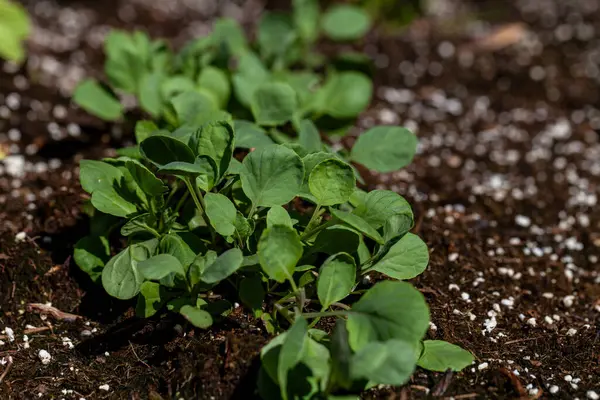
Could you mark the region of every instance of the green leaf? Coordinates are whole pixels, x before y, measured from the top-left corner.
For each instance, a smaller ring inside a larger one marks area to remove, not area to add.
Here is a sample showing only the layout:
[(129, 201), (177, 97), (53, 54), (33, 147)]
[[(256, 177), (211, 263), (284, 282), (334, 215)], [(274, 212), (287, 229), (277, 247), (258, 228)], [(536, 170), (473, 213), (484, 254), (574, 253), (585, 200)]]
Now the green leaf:
[(423, 295), (411, 285), (405, 282), (383, 281), (376, 284), (370, 289), (353, 305), (348, 317), (347, 327), (349, 332), (349, 341), (353, 350), (359, 351), (372, 342), (379, 342), (394, 339), (403, 340), (415, 346), (424, 336), (429, 326), (429, 311)]
[(275, 126), (284, 124), (291, 120), (297, 108), (297, 98), (294, 89), (288, 84), (276, 82), (261, 84), (252, 94), (251, 107), (252, 112), (257, 124), (267, 126)]
[(317, 74), (310, 71), (276, 71), (273, 76), (275, 80), (289, 84), (293, 88), (296, 93), (300, 107), (298, 108), (302, 109), (306, 106), (309, 106), (313, 99), (312, 98), (317, 86), (321, 79), (320, 75)]
[(342, 319), (337, 319), (331, 339), (331, 358), (332, 364), (331, 379), (345, 389), (350, 389), (352, 385), (351, 370), (351, 363), (352, 353), (348, 341), (348, 332), (346, 326), (346, 321)]
[(383, 239), (379, 233), (370, 225), (366, 221), (360, 217), (356, 215), (340, 210), (329, 208), (330, 211), (333, 216), (341, 221), (346, 224), (364, 234), (368, 237), (376, 241), (377, 243), (382, 244), (384, 243)]
[(147, 246), (144, 243), (136, 244), (129, 246), (109, 260), (102, 272), (102, 282), (103, 286), (109, 295), (124, 300), (131, 299), (139, 292), (143, 279), (137, 268), (139, 262), (146, 260), (151, 254)]
[(297, 131), (298, 129), (298, 140), (301, 145), (310, 153), (314, 152), (318, 152), (322, 150), (323, 146), (319, 132), (316, 126), (311, 120), (307, 119), (302, 119), (298, 124)]
[(238, 270), (242, 266), (243, 254), (241, 250), (236, 248), (228, 250), (219, 256), (213, 263), (209, 265), (201, 272), (201, 281), (211, 284), (217, 283), (227, 278)]
[(232, 80), (236, 96), (242, 105), (249, 107), (252, 100), (253, 94), (257, 87), (269, 79), (270, 74), (267, 68), (262, 63), (256, 54), (249, 51), (241, 55), (238, 61), (238, 66), (237, 73), (233, 74)]
[(359, 163), (372, 170), (384, 173), (398, 170), (411, 163), (417, 147), (418, 141), (414, 134), (405, 128), (390, 126), (378, 126), (368, 130), (359, 136), (352, 149), (350, 157), (352, 161)]
[(161, 88), (161, 94), (165, 99), (170, 100), (177, 95), (191, 90), (195, 87), (195, 82), (187, 76), (176, 75), (167, 77), (162, 83)]
[(161, 113), (163, 105), (163, 100), (161, 90), (162, 83), (164, 79), (164, 74), (157, 72), (143, 74), (140, 84), (139, 96), (138, 96), (141, 107), (154, 117), (158, 117)]
[(258, 244), (258, 251), (261, 267), (270, 278), (279, 282), (293, 279), (294, 268), (301, 257), (303, 250), (301, 241), (296, 231), (292, 227), (281, 225), (276, 225), (264, 230)]
[(304, 167), (301, 159), (294, 151), (280, 145), (272, 145), (257, 149), (246, 156), (243, 161), (244, 167), (240, 176), (243, 191), (255, 206), (261, 206), (270, 207), (287, 203), (294, 198), (299, 191), (304, 173)]
[(393, 216), (399, 214), (407, 214), (412, 218), (413, 213), (410, 205), (403, 197), (396, 193), (388, 190), (373, 190), (366, 194), (357, 207), (353, 212), (362, 218), (376, 229), (381, 227)]
[(73, 95), (73, 101), (86, 111), (104, 120), (113, 121), (121, 119), (123, 115), (123, 107), (117, 98), (116, 98), (97, 82), (88, 78), (78, 85)]
[(413, 278), (421, 274), (427, 267), (429, 260), (429, 253), (426, 245), (418, 236), (411, 233), (406, 233), (397, 243), (392, 246), (384, 257), (375, 264), (372, 268), (377, 271), (398, 280), (404, 280)]
[(343, 4), (339, 4), (333, 6), (326, 11), (322, 18), (321, 25), (324, 32), (329, 38), (339, 41), (355, 40), (364, 36), (369, 30), (371, 23), (369, 15), (361, 8), (357, 6)]
[(310, 249), (310, 253), (325, 253), (331, 255), (344, 252), (351, 254), (356, 252), (359, 246), (360, 236), (355, 230), (342, 225), (334, 225), (319, 232)]
[(211, 115), (217, 110), (217, 106), (211, 94), (207, 92), (206, 93), (199, 91), (187, 91), (178, 95), (171, 99), (171, 103), (177, 115), (180, 125), (186, 125), (198, 126), (204, 123), (212, 120)]
[(293, 0), (293, 20), (297, 31), (302, 40), (308, 43), (312, 43), (318, 38), (319, 30), (319, 26), (318, 24), (320, 13), (318, 0)]
[(197, 253), (203, 250), (203, 245), (194, 234), (181, 232), (179, 234), (171, 233), (163, 236), (160, 241), (159, 249), (161, 253), (169, 254), (178, 259), (183, 266), (188, 266), (195, 258)]
[(295, 39), (295, 34), (290, 16), (288, 14), (268, 12), (263, 14), (258, 25), (257, 40), (262, 55), (268, 58), (283, 55), (288, 49)]
[(335, 118), (342, 119), (353, 118), (366, 109), (370, 102), (373, 89), (373, 85), (371, 80), (363, 74), (356, 72), (342, 72), (331, 75), (320, 89), (316, 92), (313, 106), (317, 111)]
[(423, 343), (423, 351), (418, 361), (418, 365), (423, 368), (428, 370), (435, 371), (444, 372), (449, 369), (456, 371), (460, 371), (473, 363), (474, 358), (472, 354), (458, 346), (444, 341), (436, 340), (425, 340)]
[(135, 128), (135, 135), (137, 143), (141, 143), (142, 141), (156, 132), (160, 130), (153, 121), (141, 120), (136, 123)]
[(299, 317), (287, 332), (279, 353), (277, 369), (277, 378), (281, 391), (281, 395), (284, 400), (288, 400), (288, 373), (295, 365), (299, 363), (303, 356), (305, 351), (305, 347), (308, 330), (307, 322), (303, 317)]
[(212, 250), (208, 250), (205, 255), (199, 254), (194, 259), (189, 268), (188, 273), (188, 278), (192, 286), (197, 285), (201, 281), (201, 277), (204, 270), (210, 265), (214, 263), (217, 258), (217, 253)]
[(91, 201), (95, 208), (105, 213), (120, 217), (125, 217), (135, 213), (137, 210), (136, 205), (132, 203), (123, 197), (124, 192), (125, 178), (123, 172), (116, 167), (104, 162), (92, 160), (82, 160), (80, 164), (80, 181), (83, 189), (92, 195)]
[(208, 65), (207, 67), (203, 68), (198, 78), (198, 84), (201, 88), (205, 89), (213, 95), (218, 106), (222, 108), (226, 106), (230, 96), (231, 89), (228, 77), (226, 73), (219, 69)]
[(146, 281), (141, 285), (136, 307), (136, 315), (140, 317), (147, 318), (152, 316), (164, 305), (164, 301), (161, 299), (160, 290), (160, 284), (155, 282)]
[(271, 227), (275, 225), (284, 225), (293, 228), (293, 223), (291, 218), (289, 215), (287, 210), (280, 206), (274, 206), (269, 209), (267, 216), (267, 227)]
[(106, 55), (105, 72), (113, 86), (126, 92), (131, 93), (138, 93), (142, 76), (149, 71), (148, 65), (151, 57), (151, 43), (149, 38), (145, 33), (137, 31), (133, 33), (111, 30), (105, 40), (105, 51)]
[(316, 204), (317, 202), (316, 198), (310, 193), (308, 182), (310, 174), (316, 165), (325, 160), (332, 159), (337, 157), (332, 153), (322, 151), (318, 152), (309, 154), (302, 158), (305, 169), (302, 187), (299, 194), (302, 197)]
[(187, 320), (195, 326), (199, 328), (206, 329), (212, 325), (213, 321), (211, 315), (207, 312), (196, 307), (188, 305), (184, 305), (179, 311)]
[(317, 284), (317, 292), (319, 300), (323, 308), (329, 308), (332, 304), (341, 300), (350, 294), (356, 282), (356, 265), (353, 257), (346, 253), (338, 253), (328, 258), (323, 264), (320, 269)]
[(254, 223), (251, 219), (252, 226), (249, 221), (238, 211), (236, 214), (235, 229), (239, 237), (244, 240), (250, 236), (253, 232)]
[(185, 143), (166, 135), (152, 135), (140, 143), (140, 150), (144, 157), (159, 167), (163, 166), (172, 162), (179, 161), (193, 164), (195, 159), (194, 153), (192, 151)]
[(236, 135), (235, 143), (235, 147), (240, 148), (258, 148), (263, 146), (267, 146), (274, 143), (272, 139), (267, 134), (265, 130), (252, 122), (241, 120), (234, 120), (234, 126)]
[(168, 189), (160, 179), (156, 178), (154, 174), (140, 162), (127, 160), (125, 165), (134, 180), (145, 193), (150, 196), (160, 196)]
[(24, 7), (17, 3), (12, 1), (0, 0), (0, 36), (3, 40), (0, 40), (0, 57), (17, 63), (21, 63), (25, 56), (25, 50), (22, 42), (28, 37), (31, 29), (31, 22), (27, 13)]
[(106, 262), (109, 260), (110, 252), (109, 244), (107, 238), (102, 236), (85, 236), (76, 243), (74, 249), (74, 260), (81, 270), (87, 273), (93, 281), (97, 281), (101, 274)]
[(155, 230), (154, 229), (157, 223), (157, 220), (155, 216), (149, 213), (145, 213), (137, 216), (133, 218), (128, 221), (122, 226), (120, 231), (121, 235), (125, 236), (129, 236), (138, 233), (143, 232), (150, 233), (154, 234)]
[[(383, 230), (384, 234), (384, 239), (386, 242), (386, 246), (390, 245), (390, 247), (394, 244), (407, 233), (412, 229), (414, 222), (413, 218), (412, 214), (398, 214), (390, 216), (385, 222)], [(378, 252), (383, 255), (382, 250), (382, 249)], [(386, 253), (390, 249), (385, 249)]]
[(169, 254), (159, 254), (138, 263), (137, 266), (139, 272), (145, 279), (152, 280), (159, 280), (172, 273), (185, 276), (185, 271), (180, 261), (175, 257)]
[(199, 186), (204, 189), (204, 186), (211, 188), (214, 184), (216, 177), (216, 164), (209, 156), (198, 156), (193, 164), (179, 161), (171, 162), (159, 168), (159, 172), (178, 176), (195, 178), (197, 177), (201, 178), (202, 186)]
[(257, 275), (252, 275), (241, 280), (239, 291), (240, 299), (244, 305), (253, 310), (256, 317), (258, 312), (262, 311), (262, 305), (265, 297), (265, 293), (261, 278)]
[(204, 155), (209, 157), (216, 162), (217, 169), (217, 177), (221, 178), (227, 171), (232, 158), (235, 138), (232, 124), (228, 121), (216, 121), (203, 125), (190, 140), (190, 146), (195, 153), (200, 156)]
[(330, 206), (345, 203), (350, 197), (354, 191), (356, 183), (354, 172), (350, 166), (342, 161), (335, 159), (328, 159), (321, 162), (315, 166), (309, 176), (308, 183), (311, 194), (315, 196), (318, 204), (324, 206)]
[(378, 384), (397, 385), (403, 385), (409, 380), (415, 369), (418, 356), (416, 355), (414, 344), (397, 339), (393, 339), (385, 342), (372, 342), (368, 343), (352, 357), (351, 370), (351, 375), (353, 379), (357, 380), (362, 378)]
[(231, 236), (235, 231), (235, 226), (237, 211), (234, 204), (225, 196), (221, 194), (210, 193), (206, 193), (205, 198), (205, 204), (206, 206), (205, 211), (209, 219), (211, 224), (218, 233), (223, 236)]
[(230, 53), (237, 56), (246, 52), (248, 47), (246, 36), (243, 30), (235, 19), (228, 18), (220, 18), (215, 22), (212, 36), (213, 40), (216, 42), (224, 43), (227, 47)]

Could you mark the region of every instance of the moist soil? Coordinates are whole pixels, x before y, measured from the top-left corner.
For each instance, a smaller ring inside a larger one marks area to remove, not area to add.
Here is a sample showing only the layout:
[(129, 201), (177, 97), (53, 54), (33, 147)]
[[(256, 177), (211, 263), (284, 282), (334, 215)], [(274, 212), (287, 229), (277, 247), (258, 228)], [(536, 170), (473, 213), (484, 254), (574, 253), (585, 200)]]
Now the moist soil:
[[(509, 3), (440, 1), (436, 16), (421, 19), (400, 33), (373, 33), (356, 48), (374, 58), (376, 89), (372, 104), (343, 143), (350, 144), (358, 134), (374, 124), (401, 124), (416, 131), (421, 145), (413, 164), (400, 172), (369, 176), (368, 187), (396, 190), (412, 203), (418, 221), (414, 229), (430, 246), (430, 265), (424, 274), (412, 282), (428, 298), (432, 323), (427, 337), (457, 343), (475, 354), (476, 362), (459, 374), (418, 371), (404, 388), (377, 388), (364, 394), (364, 398), (403, 399), (435, 397), (461, 399), (595, 398), (600, 392), (600, 348), (598, 322), (600, 311), (600, 212), (596, 202), (600, 186), (600, 85), (600, 3), (596, 1), (564, 2), (558, 0)], [(87, 197), (78, 184), (78, 160), (113, 155), (115, 148), (131, 143), (135, 111), (122, 124), (105, 124), (75, 107), (67, 100), (76, 82), (86, 76), (101, 76), (101, 38), (109, 27), (144, 28), (154, 37), (166, 37), (175, 45), (207, 31), (216, 15), (234, 16), (249, 26), (263, 8), (259, 2), (93, 1), (26, 2), (35, 24), (28, 62), (21, 68), (4, 62), (0, 72), (0, 147), (7, 156), (0, 165), (0, 399), (253, 399), (260, 348), (270, 339), (261, 324), (240, 307), (209, 330), (193, 329), (175, 314), (143, 320), (134, 318), (132, 303), (115, 301), (89, 280), (71, 261), (73, 246), (89, 227), (80, 207)], [(39, 312), (39, 305), (49, 304), (68, 315)], [(44, 365), (39, 356), (41, 349), (50, 353), (51, 361)], [(336, 53), (341, 47), (323, 43), (326, 52)]]

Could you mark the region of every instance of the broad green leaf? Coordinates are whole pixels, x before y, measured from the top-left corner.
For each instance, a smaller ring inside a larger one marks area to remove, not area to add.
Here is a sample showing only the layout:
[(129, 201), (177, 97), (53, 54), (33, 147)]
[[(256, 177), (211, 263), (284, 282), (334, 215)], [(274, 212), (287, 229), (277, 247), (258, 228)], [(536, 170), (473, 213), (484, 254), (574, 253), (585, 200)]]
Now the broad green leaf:
[(334, 217), (353, 228), (356, 229), (375, 241), (380, 244), (384, 243), (383, 239), (379, 233), (370, 225), (363, 219), (358, 216), (345, 211), (330, 208), (329, 210)]
[(258, 253), (261, 266), (264, 271), (270, 278), (279, 282), (293, 279), (294, 268), (302, 255), (303, 250), (301, 241), (296, 231), (292, 227), (281, 225), (276, 225), (264, 230), (258, 244)]
[(304, 167), (302, 161), (295, 152), (280, 145), (272, 145), (257, 149), (246, 156), (243, 161), (244, 167), (240, 176), (243, 191), (255, 206), (261, 206), (270, 207), (287, 203), (294, 198), (299, 191), (304, 174)]
[(271, 126), (281, 125), (291, 120), (297, 108), (297, 98), (294, 90), (289, 84), (275, 82), (265, 83), (257, 87), (252, 95), (251, 108), (254, 117), (258, 125)]
[(209, 265), (201, 272), (201, 281), (211, 284), (217, 283), (227, 278), (238, 270), (242, 265), (243, 257), (242, 250), (235, 248), (233, 248), (220, 255), (213, 263)]
[(188, 279), (191, 285), (194, 286), (200, 282), (201, 280), (202, 273), (206, 270), (208, 266), (212, 265), (218, 257), (215, 251), (210, 250), (203, 254), (198, 254), (193, 260), (189, 268), (188, 273)]
[(390, 216), (385, 222), (383, 230), (384, 234), (384, 239), (386, 242), (386, 246), (395, 244), (398, 240), (412, 229), (414, 222), (413, 218), (412, 214), (398, 214)]
[(152, 280), (159, 280), (172, 273), (184, 276), (185, 275), (185, 271), (180, 261), (175, 257), (169, 254), (159, 254), (138, 263), (137, 268), (139, 272), (145, 279)]
[(139, 262), (146, 260), (152, 254), (144, 243), (129, 246), (109, 260), (102, 272), (102, 285), (109, 295), (124, 300), (131, 299), (139, 292), (143, 279), (137, 267)]
[(145, 213), (137, 216), (133, 218), (128, 221), (122, 226), (120, 231), (121, 235), (125, 236), (129, 236), (138, 233), (144, 232), (154, 234), (155, 230), (154, 229), (157, 223), (157, 220), (155, 216), (149, 213)]
[(135, 135), (137, 143), (140, 143), (155, 132), (159, 130), (157, 126), (153, 121), (145, 120), (141, 120), (136, 122), (135, 129)]
[(325, 253), (331, 255), (344, 252), (351, 254), (356, 252), (358, 247), (361, 236), (355, 230), (343, 225), (334, 225), (319, 232), (310, 249), (310, 253)]
[(267, 134), (265, 130), (252, 122), (241, 120), (234, 120), (235, 136), (235, 147), (240, 148), (258, 148), (263, 146), (267, 146), (274, 143), (272, 139)]
[(474, 358), (472, 354), (458, 346), (444, 341), (436, 340), (425, 340), (423, 343), (423, 351), (418, 361), (418, 365), (423, 368), (428, 370), (435, 371), (444, 372), (449, 369), (455, 371), (459, 371), (472, 364)]
[(252, 52), (248, 51), (241, 55), (238, 61), (238, 67), (237, 72), (232, 75), (232, 80), (236, 96), (242, 105), (249, 107), (252, 99), (252, 96), (257, 87), (269, 79), (270, 74), (268, 70), (263, 64), (258, 56)]
[(226, 73), (219, 69), (208, 65), (207, 67), (203, 68), (198, 78), (198, 85), (209, 92), (214, 96), (216, 102), (220, 108), (224, 108), (226, 106), (230, 96), (230, 85), (228, 77)]
[(321, 26), (325, 34), (331, 39), (340, 41), (355, 40), (364, 36), (369, 30), (371, 23), (369, 15), (360, 7), (346, 4), (339, 4), (333, 6), (326, 11), (322, 17)]
[(304, 355), (306, 340), (308, 329), (307, 322), (303, 317), (299, 317), (287, 332), (279, 353), (277, 369), (277, 378), (281, 391), (281, 395), (284, 400), (288, 400), (288, 374), (293, 367), (301, 360)]
[(283, 225), (287, 226), (291, 228), (293, 227), (293, 223), (291, 218), (289, 215), (287, 210), (280, 206), (275, 206), (270, 208), (267, 214), (267, 227), (271, 227), (275, 225)]
[[(193, 164), (191, 163), (179, 161), (171, 162), (160, 167), (158, 171), (164, 173), (180, 176), (185, 176), (193, 178), (197, 177), (201, 177), (202, 182), (206, 185), (211, 188), (216, 178), (216, 164), (209, 156), (197, 156)], [(209, 189), (205, 189), (201, 186), (205, 190), (211, 190)]]
[(17, 63), (21, 63), (25, 57), (25, 51), (23, 42), (29, 34), (31, 29), (31, 22), (27, 13), (24, 7), (17, 3), (12, 1), (0, 0), (0, 39), (0, 57)]
[(195, 159), (194, 153), (192, 151), (185, 143), (166, 135), (152, 135), (140, 143), (140, 150), (145, 158), (146, 158), (154, 164), (159, 167), (163, 166), (172, 162), (179, 161), (193, 164)]
[(195, 326), (199, 328), (206, 329), (210, 327), (213, 323), (212, 316), (206, 311), (200, 309), (196, 307), (188, 305), (184, 305), (179, 311), (187, 320)]
[(309, 176), (308, 183), (311, 194), (316, 198), (318, 204), (324, 206), (330, 206), (345, 203), (350, 197), (354, 191), (356, 183), (354, 172), (350, 166), (344, 162), (336, 159), (328, 159), (321, 162), (315, 166)]
[(105, 72), (113, 86), (126, 92), (131, 93), (138, 93), (140, 86), (140, 82), (144, 74), (149, 70), (148, 66), (151, 55), (151, 43), (149, 38), (145, 33), (137, 31), (133, 33), (129, 33), (121, 31), (111, 30), (105, 40), (105, 51), (106, 55)]
[(92, 195), (91, 201), (95, 208), (105, 213), (120, 217), (125, 217), (135, 213), (137, 210), (136, 205), (132, 203), (123, 197), (124, 192), (123, 187), (125, 184), (125, 177), (122, 171), (115, 167), (105, 162), (90, 160), (82, 160), (80, 164), (80, 181), (83, 189)]
[(93, 281), (97, 281), (101, 274), (106, 262), (109, 260), (110, 254), (109, 244), (107, 238), (102, 236), (86, 236), (82, 238), (75, 244), (73, 257), (80, 269), (87, 273)]
[(161, 90), (162, 81), (164, 80), (164, 74), (157, 72), (143, 74), (140, 84), (139, 95), (139, 101), (142, 108), (154, 117), (158, 117), (161, 113), (163, 105), (163, 100)]
[(396, 193), (388, 190), (374, 190), (369, 192), (361, 199), (360, 203), (353, 212), (362, 218), (376, 229), (382, 227), (389, 218), (398, 214), (407, 214), (412, 218), (413, 213), (409, 203), (403, 197)]
[(132, 161), (127, 160), (125, 165), (134, 180), (145, 193), (150, 196), (160, 196), (168, 189), (161, 180), (157, 178), (149, 169), (139, 162), (131, 160)]
[(141, 285), (139, 294), (137, 298), (136, 315), (143, 318), (148, 318), (154, 315), (164, 304), (164, 300), (161, 299), (160, 292), (160, 284), (155, 282), (146, 281)]
[(200, 156), (207, 156), (216, 162), (217, 169), (217, 177), (221, 178), (227, 171), (232, 158), (235, 138), (232, 124), (228, 121), (216, 121), (203, 125), (190, 140), (190, 146), (195, 153)]
[(262, 55), (268, 58), (283, 55), (288, 49), (295, 39), (296, 35), (289, 15), (281, 13), (268, 12), (263, 14), (258, 25), (257, 38), (258, 45), (261, 51)]
[(332, 369), (331, 373), (333, 381), (345, 389), (350, 389), (352, 385), (352, 379), (350, 375), (351, 371), (352, 352), (348, 342), (348, 332), (346, 326), (346, 321), (343, 319), (337, 319), (331, 339), (331, 353)]
[(163, 236), (160, 241), (159, 247), (160, 253), (169, 254), (177, 258), (184, 267), (187, 267), (195, 258), (197, 253), (203, 250), (202, 242), (193, 234), (181, 232), (179, 233), (170, 233)]
[(234, 204), (225, 196), (221, 194), (210, 193), (206, 193), (205, 198), (205, 211), (214, 229), (222, 236), (231, 236), (235, 231), (235, 227), (237, 211)]
[(348, 317), (347, 327), (349, 332), (349, 341), (353, 351), (359, 351), (367, 346), (371, 342), (381, 342), (396, 339), (405, 341), (413, 345), (413, 349), (425, 334), (429, 326), (429, 311), (423, 295), (411, 285), (405, 282), (383, 281), (376, 284), (370, 289), (353, 305)]
[(309, 154), (302, 158), (305, 169), (302, 187), (299, 194), (302, 197), (311, 201), (315, 203), (317, 202), (314, 196), (310, 192), (308, 182), (310, 174), (313, 170), (316, 165), (325, 160), (332, 159), (336, 157), (333, 153), (324, 152), (323, 150), (319, 152)]
[(293, 0), (293, 20), (295, 27), (303, 41), (310, 43), (314, 42), (318, 38), (319, 30), (319, 19), (320, 13), (318, 0)]
[[(353, 118), (366, 109), (370, 102), (373, 89), (373, 85), (371, 80), (363, 74), (356, 72), (341, 72), (329, 76), (326, 82), (316, 93), (313, 107), (319, 112), (323, 113), (335, 118), (342, 119)], [(373, 153), (375, 158), (377, 153)]]
[(197, 90), (198, 91), (186, 91), (172, 98), (171, 103), (176, 113), (180, 125), (188, 125), (197, 126), (211, 120), (211, 114), (214, 114), (218, 108), (211, 94)]
[(91, 79), (87, 79), (78, 85), (73, 95), (73, 101), (86, 111), (104, 120), (113, 121), (119, 120), (123, 115), (123, 107), (118, 99), (116, 98), (97, 82)]
[(341, 300), (350, 294), (356, 281), (356, 265), (353, 257), (346, 253), (338, 253), (328, 258), (323, 264), (320, 269), (317, 284), (317, 292), (319, 300), (323, 308), (329, 308), (332, 304)]
[(239, 291), (240, 300), (241, 300), (243, 304), (254, 311), (255, 316), (257, 316), (257, 312), (261, 312), (265, 294), (261, 278), (257, 275), (251, 275), (241, 280)]
[(421, 274), (427, 267), (429, 260), (429, 253), (426, 245), (418, 236), (411, 233), (407, 233), (395, 244), (390, 248), (386, 255), (373, 266), (373, 269), (395, 279), (404, 280), (413, 278)]
[(298, 124), (298, 141), (309, 153), (322, 151), (323, 146), (319, 132), (316, 126), (311, 120), (307, 119), (302, 119)]
[(359, 163), (372, 170), (384, 173), (398, 170), (410, 164), (416, 151), (418, 141), (415, 135), (406, 128), (391, 126), (378, 126), (368, 130), (359, 136), (352, 149), (350, 157), (352, 161)]
[(352, 357), (351, 366), (351, 375), (354, 380), (365, 379), (377, 384), (398, 385), (403, 385), (409, 380), (415, 369), (418, 356), (415, 351), (414, 344), (402, 340), (394, 339), (383, 342), (369, 342)]

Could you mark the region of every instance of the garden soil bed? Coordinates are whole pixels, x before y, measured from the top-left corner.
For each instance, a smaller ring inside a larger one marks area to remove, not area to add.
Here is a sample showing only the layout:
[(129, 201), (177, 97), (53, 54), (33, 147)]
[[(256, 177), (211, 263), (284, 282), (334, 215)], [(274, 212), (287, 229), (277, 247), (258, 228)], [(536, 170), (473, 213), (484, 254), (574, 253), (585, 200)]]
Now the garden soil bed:
[[(380, 37), (373, 33), (363, 47), (376, 61), (376, 97), (371, 105), (348, 140), (375, 123), (406, 125), (420, 137), (420, 150), (413, 164), (401, 172), (371, 177), (369, 186), (397, 190), (412, 203), (418, 220), (414, 230), (429, 244), (431, 261), (427, 271), (413, 282), (429, 301), (433, 321), (427, 336), (459, 344), (475, 354), (475, 365), (456, 375), (418, 371), (405, 388), (378, 388), (365, 394), (366, 398), (407, 399), (431, 396), (459, 399), (596, 398), (600, 393), (600, 264), (600, 209), (597, 205), (600, 181), (600, 1), (533, 1), (505, 5), (493, 24), (469, 19), (443, 29), (426, 19), (399, 35)], [(26, 68), (0, 64), (0, 149), (8, 155), (0, 165), (0, 399), (250, 399), (255, 388), (258, 350), (269, 340), (262, 326), (239, 306), (228, 319), (206, 331), (193, 329), (177, 316), (139, 320), (133, 317), (132, 304), (113, 300), (81, 274), (70, 258), (74, 243), (87, 232), (87, 219), (79, 209), (86, 196), (78, 184), (78, 160), (106, 156), (132, 139), (131, 121), (113, 126), (94, 119), (69, 103), (68, 96), (76, 81), (87, 75), (101, 75), (101, 36), (109, 26), (143, 27), (154, 36), (167, 36), (177, 45), (187, 38), (208, 31), (215, 14), (228, 14), (251, 21), (260, 8), (256, 2), (117, 1), (29, 2), (36, 27)], [(489, 5), (480, 2), (469, 10), (488, 16)], [(47, 302), (67, 315), (38, 312)], [(40, 349), (52, 356), (48, 365), (40, 362)]]

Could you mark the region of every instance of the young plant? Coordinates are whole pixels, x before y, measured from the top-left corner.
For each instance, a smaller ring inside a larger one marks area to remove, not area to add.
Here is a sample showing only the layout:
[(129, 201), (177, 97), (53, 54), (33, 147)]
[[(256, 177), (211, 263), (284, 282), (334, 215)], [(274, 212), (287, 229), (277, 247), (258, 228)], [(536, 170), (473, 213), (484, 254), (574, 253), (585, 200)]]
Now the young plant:
[(25, 58), (25, 51), (23, 43), (29, 35), (31, 29), (29, 17), (25, 9), (20, 5), (15, 2), (7, 0), (0, 0), (0, 39), (0, 57), (9, 60), (19, 63)]
[[(162, 131), (147, 133), (139, 126), (139, 158), (127, 156), (100, 161), (82, 160), (80, 173), (82, 188), (92, 196), (92, 234), (76, 243), (75, 260), (94, 279), (99, 280), (110, 295), (125, 300), (137, 297), (137, 313), (144, 318), (166, 310), (180, 313), (196, 327), (206, 328), (231, 310), (231, 301), (240, 300), (276, 337), (261, 351), (262, 365), (258, 388), (264, 399), (319, 398), (345, 393), (356, 394), (376, 384), (404, 385), (417, 366), (438, 371), (459, 370), (472, 363), (472, 354), (446, 342), (423, 340), (429, 325), (429, 312), (423, 295), (404, 280), (417, 276), (426, 269), (429, 257), (425, 243), (410, 231), (414, 217), (409, 203), (394, 191), (378, 190), (367, 192), (357, 189), (354, 169), (336, 155), (311, 146), (272, 144), (262, 146), (247, 154), (240, 163), (233, 155), (237, 136), (235, 125), (227, 119), (208, 122), (185, 134)], [(111, 232), (118, 228), (128, 246), (110, 259)], [(377, 272), (390, 278), (369, 288), (361, 284), (366, 274)], [(336, 318), (336, 326), (331, 334), (315, 328), (322, 318)], [(416, 150), (416, 141), (402, 150), (409, 159)], [(388, 134), (375, 128), (363, 140)], [(359, 152), (353, 155), (360, 160), (369, 155)]]

